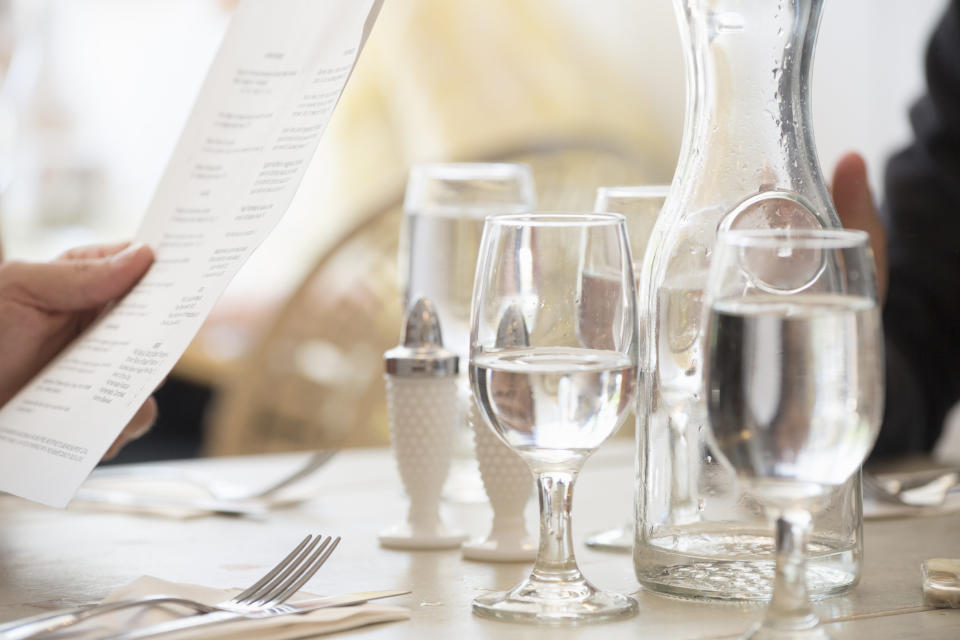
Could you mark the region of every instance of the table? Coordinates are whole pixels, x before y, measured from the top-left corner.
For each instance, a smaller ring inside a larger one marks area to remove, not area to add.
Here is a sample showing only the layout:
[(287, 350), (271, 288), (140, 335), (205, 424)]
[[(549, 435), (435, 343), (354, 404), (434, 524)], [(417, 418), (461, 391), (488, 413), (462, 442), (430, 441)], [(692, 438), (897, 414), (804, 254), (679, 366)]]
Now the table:
[[(405, 499), (390, 452), (384, 449), (343, 451), (310, 480), (316, 498), (295, 508), (274, 511), (266, 521), (208, 516), (183, 521), (128, 514), (53, 510), (8, 496), (0, 498), (0, 621), (99, 599), (114, 588), (143, 574), (218, 587), (242, 586), (251, 582), (308, 532), (342, 534), (342, 545), (308, 586), (316, 594), (407, 587), (413, 594), (388, 601), (410, 607), (412, 620), (352, 631), (353, 636), (388, 639), (427, 638), (604, 638), (718, 638), (742, 632), (762, 615), (760, 606), (694, 602), (638, 591), (629, 556), (588, 550), (581, 542), (591, 531), (625, 522), (631, 510), (633, 453), (631, 443), (611, 441), (587, 463), (576, 490), (573, 515), (578, 559), (586, 576), (603, 588), (637, 593), (640, 615), (627, 621), (572, 628), (538, 627), (485, 620), (470, 614), (470, 600), (481, 592), (511, 587), (529, 571), (526, 564), (484, 564), (462, 560), (458, 551), (408, 552), (381, 549), (377, 542), (377, 531), (405, 516)], [(865, 523), (865, 561), (862, 581), (849, 595), (820, 602), (816, 608), (837, 638), (960, 638), (960, 611), (931, 609), (922, 604), (919, 563), (930, 556), (960, 557), (960, 515), (922, 518), (873, 521)], [(266, 484), (305, 457), (297, 454), (185, 461), (174, 464), (222, 478)], [(491, 510), (484, 504), (446, 504), (443, 513), (475, 535), (486, 534)], [(530, 504), (529, 520), (535, 522), (535, 504)]]

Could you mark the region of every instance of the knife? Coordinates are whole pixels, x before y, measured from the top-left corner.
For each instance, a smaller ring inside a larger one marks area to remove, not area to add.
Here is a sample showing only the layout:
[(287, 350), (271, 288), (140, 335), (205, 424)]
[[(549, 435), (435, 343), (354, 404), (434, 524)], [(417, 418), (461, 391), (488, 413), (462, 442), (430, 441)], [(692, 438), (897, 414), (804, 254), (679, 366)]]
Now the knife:
[(262, 611), (245, 613), (223, 612), (216, 612), (186, 617), (105, 637), (101, 640), (137, 640), (145, 638), (152, 638), (184, 630), (246, 620), (262, 619), (282, 616), (304, 614), (318, 609), (341, 606), (357, 605), (373, 600), (409, 594), (410, 590), (387, 590), (355, 593), (332, 597), (300, 601), (291, 605), (281, 605)]

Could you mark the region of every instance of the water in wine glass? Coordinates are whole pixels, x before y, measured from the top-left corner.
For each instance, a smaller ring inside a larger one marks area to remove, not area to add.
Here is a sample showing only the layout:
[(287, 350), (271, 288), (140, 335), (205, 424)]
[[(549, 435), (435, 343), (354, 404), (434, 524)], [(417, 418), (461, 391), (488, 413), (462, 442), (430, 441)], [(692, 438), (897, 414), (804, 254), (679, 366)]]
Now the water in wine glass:
[(636, 386), (636, 368), (622, 352), (566, 347), (539, 347), (497, 350), (475, 356), (471, 364), (471, 378), (481, 408), (508, 444), (521, 454), (541, 461), (558, 463), (586, 456), (615, 431), (630, 409)]
[(575, 480), (586, 458), (615, 431), (631, 410), (636, 395), (638, 358), (635, 295), (624, 217), (610, 214), (532, 214), (488, 218), (485, 224), (472, 306), (470, 382), (478, 408), (501, 439), (525, 459), (537, 478), (540, 509), (540, 544), (534, 568), (529, 577), (508, 591), (481, 595), (473, 601), (473, 612), (493, 619), (561, 624), (576, 624), (625, 618), (638, 612), (635, 599), (595, 588), (579, 571), (574, 554), (570, 514)]
[(878, 343), (880, 316), (876, 303), (868, 298), (850, 295), (827, 295), (811, 293), (785, 297), (763, 294), (718, 301), (712, 304), (708, 342), (711, 352), (707, 391), (709, 417), (715, 445), (746, 485), (770, 503), (794, 504), (807, 498), (815, 498), (830, 487), (841, 484), (856, 470), (873, 444), (880, 424), (883, 389), (882, 351)]

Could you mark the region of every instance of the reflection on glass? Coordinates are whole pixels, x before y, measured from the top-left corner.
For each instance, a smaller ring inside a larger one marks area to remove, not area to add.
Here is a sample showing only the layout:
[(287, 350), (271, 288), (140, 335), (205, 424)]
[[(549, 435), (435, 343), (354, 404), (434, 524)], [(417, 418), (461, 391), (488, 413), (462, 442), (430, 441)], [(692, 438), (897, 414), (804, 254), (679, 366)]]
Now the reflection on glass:
[[(472, 603), (476, 614), (503, 620), (571, 624), (625, 617), (636, 613), (637, 603), (628, 596), (600, 591), (583, 577), (574, 558), (570, 517), (574, 479), (588, 456), (618, 428), (633, 406), (637, 379), (637, 337), (634, 281), (623, 216), (606, 214), (542, 215), (490, 217), (485, 225), (472, 304), (469, 375), (474, 396), (488, 424), (504, 442), (522, 456), (536, 476), (541, 506), (541, 524), (538, 556), (530, 576), (509, 591), (482, 596)], [(505, 323), (523, 323), (526, 339), (522, 345), (502, 340)]]

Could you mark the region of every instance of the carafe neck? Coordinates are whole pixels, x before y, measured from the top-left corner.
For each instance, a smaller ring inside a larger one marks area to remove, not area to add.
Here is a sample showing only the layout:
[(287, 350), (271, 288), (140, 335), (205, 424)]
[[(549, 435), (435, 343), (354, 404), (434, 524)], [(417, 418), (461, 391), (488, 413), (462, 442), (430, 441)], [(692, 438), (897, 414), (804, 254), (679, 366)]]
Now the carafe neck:
[(676, 181), (683, 186), (685, 209), (721, 207), (727, 209), (759, 191), (775, 188), (797, 192), (821, 212), (828, 227), (838, 224), (818, 162), (811, 128), (810, 73), (823, 0), (675, 0), (685, 57), (687, 94), (684, 134)]

